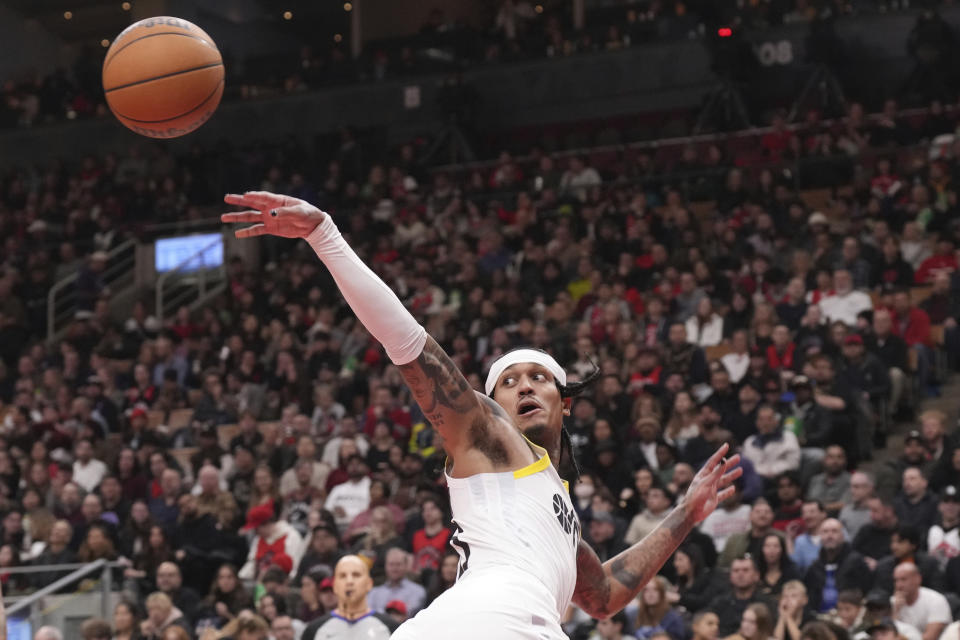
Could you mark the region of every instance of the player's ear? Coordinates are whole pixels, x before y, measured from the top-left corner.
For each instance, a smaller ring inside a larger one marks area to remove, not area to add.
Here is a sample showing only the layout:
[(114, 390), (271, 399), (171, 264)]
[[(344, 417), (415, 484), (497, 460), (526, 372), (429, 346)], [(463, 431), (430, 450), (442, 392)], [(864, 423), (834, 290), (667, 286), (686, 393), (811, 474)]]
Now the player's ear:
[(562, 399), (562, 412), (565, 417), (571, 415), (572, 399), (573, 398), (568, 398), (570, 397)]

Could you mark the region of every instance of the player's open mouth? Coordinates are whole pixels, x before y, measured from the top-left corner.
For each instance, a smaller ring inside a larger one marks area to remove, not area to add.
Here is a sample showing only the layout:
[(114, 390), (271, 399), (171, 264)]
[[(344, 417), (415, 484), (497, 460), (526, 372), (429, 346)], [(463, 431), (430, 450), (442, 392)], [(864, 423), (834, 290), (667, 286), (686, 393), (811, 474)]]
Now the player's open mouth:
[(528, 399), (520, 402), (517, 411), (518, 416), (525, 417), (544, 410), (542, 408), (535, 400)]

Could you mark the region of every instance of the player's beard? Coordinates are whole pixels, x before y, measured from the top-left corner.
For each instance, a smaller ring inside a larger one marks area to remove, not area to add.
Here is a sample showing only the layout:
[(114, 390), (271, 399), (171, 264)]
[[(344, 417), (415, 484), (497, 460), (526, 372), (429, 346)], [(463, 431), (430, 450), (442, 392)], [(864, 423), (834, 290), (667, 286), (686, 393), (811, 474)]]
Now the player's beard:
[(545, 449), (549, 452), (552, 444), (550, 434), (550, 429), (546, 423), (532, 424), (523, 430), (523, 435), (533, 443)]

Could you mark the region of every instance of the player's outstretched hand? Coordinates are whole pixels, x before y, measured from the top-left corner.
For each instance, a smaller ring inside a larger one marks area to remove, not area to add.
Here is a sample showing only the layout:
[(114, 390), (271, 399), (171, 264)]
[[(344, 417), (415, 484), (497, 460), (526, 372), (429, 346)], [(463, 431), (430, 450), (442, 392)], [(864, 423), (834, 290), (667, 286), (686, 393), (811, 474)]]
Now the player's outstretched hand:
[(723, 457), (729, 449), (729, 444), (724, 443), (711, 457), (695, 476), (682, 501), (688, 515), (692, 517), (694, 525), (698, 524), (714, 511), (719, 503), (732, 496), (735, 491), (733, 482), (742, 475), (743, 469), (739, 467), (740, 455), (736, 454), (728, 459)]
[(241, 195), (227, 194), (224, 199), (226, 203), (247, 208), (248, 210), (239, 212), (222, 214), (221, 221), (227, 223), (254, 223), (252, 226), (237, 230), (234, 235), (240, 239), (268, 235), (289, 238), (302, 238), (308, 236), (328, 215), (310, 204), (300, 199), (263, 191), (252, 191)]

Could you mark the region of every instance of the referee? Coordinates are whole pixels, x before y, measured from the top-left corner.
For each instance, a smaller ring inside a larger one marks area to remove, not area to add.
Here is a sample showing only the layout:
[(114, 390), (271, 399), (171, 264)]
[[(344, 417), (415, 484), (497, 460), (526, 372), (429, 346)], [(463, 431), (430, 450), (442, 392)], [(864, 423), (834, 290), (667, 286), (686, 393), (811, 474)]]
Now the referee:
[(330, 613), (314, 621), (305, 628), (300, 640), (387, 640), (398, 625), (390, 616), (372, 611), (369, 606), (367, 597), (373, 585), (367, 564), (357, 555), (348, 555), (339, 560), (335, 568), (333, 589), (337, 599), (337, 607)]

